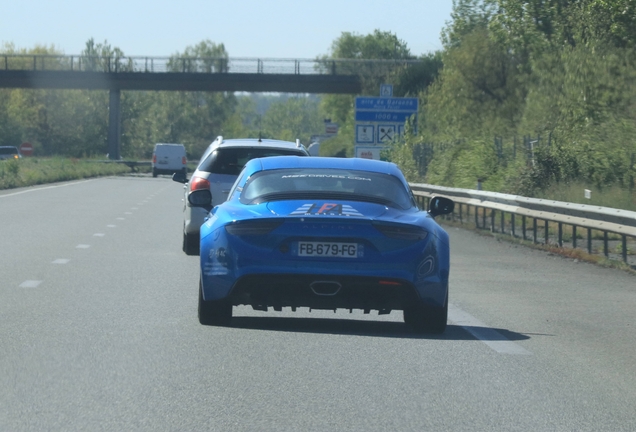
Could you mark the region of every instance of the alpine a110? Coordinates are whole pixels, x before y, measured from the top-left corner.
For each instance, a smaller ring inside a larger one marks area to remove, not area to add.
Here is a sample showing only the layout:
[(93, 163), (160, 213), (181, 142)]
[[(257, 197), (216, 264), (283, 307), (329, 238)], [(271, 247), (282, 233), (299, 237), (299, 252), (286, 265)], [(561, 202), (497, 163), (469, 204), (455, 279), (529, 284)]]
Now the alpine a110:
[(360, 309), (367, 313), (373, 310), (381, 314), (402, 309), (405, 323), (418, 332), (442, 333), (446, 328), (449, 290), (449, 236), (433, 217), (453, 212), (454, 202), (441, 196), (431, 198), (427, 212), (419, 209), (407, 182), (399, 168), (393, 163), (364, 159), (281, 156), (253, 159), (247, 163), (229, 192), (227, 200), (212, 209), (209, 189), (190, 192), (188, 199), (191, 205), (211, 210), (200, 231), (200, 277), (198, 313), (200, 322), (207, 325), (229, 325), (232, 318), (233, 306), (248, 305), (257, 310), (292, 308), (328, 309)]

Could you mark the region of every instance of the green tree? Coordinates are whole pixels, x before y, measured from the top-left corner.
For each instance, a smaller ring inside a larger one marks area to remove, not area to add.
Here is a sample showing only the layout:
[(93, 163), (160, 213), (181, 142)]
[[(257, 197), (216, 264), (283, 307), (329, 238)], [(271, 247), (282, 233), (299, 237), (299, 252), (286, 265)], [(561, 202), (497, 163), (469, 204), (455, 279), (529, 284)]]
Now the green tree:
[(217, 44), (208, 39), (193, 46), (189, 46), (181, 53), (177, 53), (172, 56), (168, 64), (169, 70), (180, 72), (222, 73), (228, 71), (228, 54), (223, 44)]
[(127, 60), (122, 50), (116, 47), (112, 47), (106, 40), (104, 43), (95, 43), (92, 37), (86, 43), (85, 48), (81, 54), (80, 60), (82, 69), (86, 71), (100, 71), (104, 72), (125, 71), (132, 71), (132, 65), (129, 59)]
[[(332, 44), (329, 54), (323, 58), (362, 60), (394, 60), (398, 63), (388, 62), (387, 66), (351, 63), (340, 68), (350, 68), (344, 73), (356, 73), (362, 77), (362, 94), (371, 95), (378, 95), (380, 84), (395, 81), (400, 91), (406, 93), (414, 91), (420, 84), (415, 77), (422, 76), (422, 71), (428, 74), (428, 69), (424, 68), (413, 71), (410, 77), (404, 71), (409, 69), (397, 67), (402, 61), (414, 59), (406, 43), (390, 32), (376, 30), (372, 33), (367, 35), (344, 32)], [(354, 139), (353, 114), (354, 96), (346, 95), (324, 95), (321, 107), (326, 117), (339, 124), (340, 128), (338, 136), (321, 146), (321, 155), (340, 155), (352, 156)]]
[(272, 104), (262, 118), (262, 125), (263, 129), (267, 135), (273, 138), (281, 139), (291, 141), (298, 139), (305, 144), (309, 144), (310, 136), (324, 132), (324, 128), (323, 117), (320, 113), (318, 100), (303, 96), (300, 96)]

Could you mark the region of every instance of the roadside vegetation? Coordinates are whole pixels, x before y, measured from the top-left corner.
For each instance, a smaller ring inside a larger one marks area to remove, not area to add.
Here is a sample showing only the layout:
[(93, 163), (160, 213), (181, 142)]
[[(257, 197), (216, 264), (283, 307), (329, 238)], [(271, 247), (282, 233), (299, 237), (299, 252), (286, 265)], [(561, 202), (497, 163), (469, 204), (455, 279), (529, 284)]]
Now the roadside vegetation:
[(103, 176), (118, 175), (130, 172), (130, 168), (124, 165), (112, 163), (100, 163), (94, 160), (84, 160), (56, 157), (52, 158), (25, 158), (0, 161), (0, 189), (8, 189), (56, 182), (82, 179)]
[(615, 207), (635, 209), (634, 180), (636, 169), (636, 3), (632, 0), (584, 0), (575, 2), (563, 0), (455, 0), (451, 21), (443, 32), (443, 67), (434, 83), (419, 95), (422, 107), (418, 134), (407, 137), (404, 142), (395, 144), (388, 157), (405, 165), (411, 180), (455, 187), (475, 188), (478, 178), (486, 190), (588, 203), (583, 197), (583, 189), (593, 190), (591, 203)]
[[(420, 97), (418, 124), (407, 125), (407, 135), (384, 151), (383, 157), (400, 165), (410, 181), (474, 189), (479, 178), (485, 190), (636, 210), (636, 49), (636, 0), (454, 0), (451, 19), (442, 33), (443, 49), (417, 57), (397, 35), (377, 30), (367, 36), (343, 31), (322, 58), (421, 60), (420, 66), (365, 74), (362, 94), (377, 97), (381, 83), (393, 83), (395, 97)], [(347, 157), (354, 155), (354, 95), (297, 95), (188, 92), (122, 92), (122, 97), (122, 153), (125, 159), (149, 160), (156, 142), (176, 142), (185, 144), (189, 159), (196, 159), (216, 136), (279, 138), (310, 143), (310, 136), (324, 134), (324, 118), (340, 125), (338, 136), (321, 143), (320, 155)], [(76, 158), (104, 158), (107, 150), (108, 93), (104, 91), (0, 89), (0, 145), (16, 145), (27, 140), (33, 144), (36, 156)], [(174, 54), (174, 58), (182, 56), (222, 59), (230, 57), (223, 44), (206, 40)], [(82, 55), (99, 69), (101, 58), (124, 56), (122, 49), (89, 40)], [(21, 50), (7, 43), (0, 50), (8, 54), (62, 54), (52, 46)], [(592, 200), (583, 198), (583, 189), (592, 190)]]

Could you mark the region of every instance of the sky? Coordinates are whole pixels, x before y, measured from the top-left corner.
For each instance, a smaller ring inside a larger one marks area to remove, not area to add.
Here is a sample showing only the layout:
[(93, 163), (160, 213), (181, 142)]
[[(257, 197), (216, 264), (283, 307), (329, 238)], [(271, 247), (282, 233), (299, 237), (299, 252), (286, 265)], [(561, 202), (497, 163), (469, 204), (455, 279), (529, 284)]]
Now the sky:
[(413, 55), (420, 55), (441, 49), (440, 33), (450, 18), (452, 0), (207, 0), (113, 0), (105, 1), (75, 0), (0, 0), (0, 53), (7, 42), (19, 49), (31, 49), (38, 45), (53, 46), (64, 54), (73, 55), (81, 53), (90, 37), (97, 43), (108, 42), (113, 48), (118, 47), (128, 56), (170, 56), (207, 39), (217, 44), (223, 43), (230, 57), (291, 58), (308, 59), (329, 53), (332, 43), (345, 31), (365, 36), (377, 29), (390, 32), (406, 43)]

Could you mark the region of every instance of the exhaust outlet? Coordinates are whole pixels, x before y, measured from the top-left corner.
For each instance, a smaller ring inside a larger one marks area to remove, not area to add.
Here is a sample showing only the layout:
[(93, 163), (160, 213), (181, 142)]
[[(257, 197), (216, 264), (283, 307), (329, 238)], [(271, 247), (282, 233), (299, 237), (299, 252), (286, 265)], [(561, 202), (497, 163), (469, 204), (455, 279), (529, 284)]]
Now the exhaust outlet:
[(343, 286), (339, 282), (333, 281), (315, 281), (310, 284), (310, 287), (314, 294), (322, 296), (332, 296), (337, 294)]

